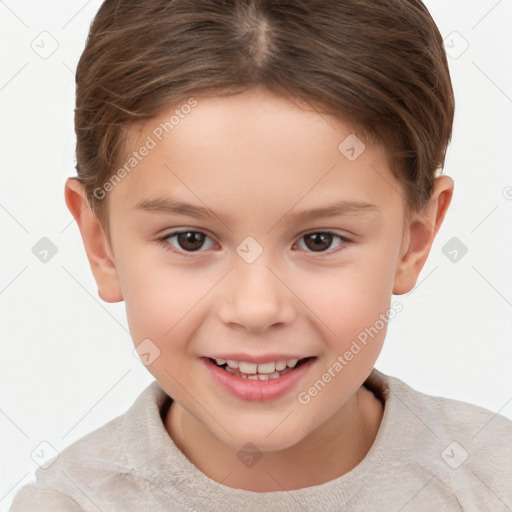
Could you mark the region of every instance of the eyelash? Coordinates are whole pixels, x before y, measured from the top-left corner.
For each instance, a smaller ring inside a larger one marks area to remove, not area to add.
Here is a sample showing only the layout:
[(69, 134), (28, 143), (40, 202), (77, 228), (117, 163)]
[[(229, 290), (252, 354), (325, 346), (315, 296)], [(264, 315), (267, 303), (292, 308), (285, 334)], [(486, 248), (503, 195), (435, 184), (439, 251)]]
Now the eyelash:
[[(169, 239), (170, 239), (184, 233), (199, 233), (204, 235), (209, 238), (207, 234), (200, 231), (189, 229), (172, 232), (158, 239), (157, 242), (166, 250), (179, 255), (191, 255), (203, 252), (202, 250), (193, 251), (177, 250), (169, 243)], [(328, 251), (321, 251), (317, 252), (313, 251), (305, 251), (314, 255), (330, 254), (337, 253), (351, 243), (353, 242), (345, 237), (334, 232), (326, 230), (320, 230), (318, 231), (314, 231), (308, 232), (302, 235), (299, 240), (300, 240), (309, 235), (318, 234), (328, 234), (333, 236), (333, 238), (337, 238), (344, 243), (334, 250)]]

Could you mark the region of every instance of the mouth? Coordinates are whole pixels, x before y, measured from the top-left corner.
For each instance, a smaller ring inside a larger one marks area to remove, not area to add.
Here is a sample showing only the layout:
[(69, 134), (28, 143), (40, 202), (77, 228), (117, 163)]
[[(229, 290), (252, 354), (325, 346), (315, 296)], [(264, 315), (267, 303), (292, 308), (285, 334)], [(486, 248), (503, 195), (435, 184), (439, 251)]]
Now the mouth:
[(219, 387), (234, 397), (245, 401), (256, 402), (271, 401), (287, 395), (299, 386), (301, 381), (305, 379), (315, 364), (317, 357), (308, 357), (263, 363), (247, 363), (209, 357), (202, 357), (203, 362), (210, 376)]
[(252, 380), (272, 380), (277, 379), (293, 371), (315, 357), (305, 357), (300, 359), (291, 359), (259, 364), (255, 363), (240, 362), (232, 360), (227, 360), (215, 358), (207, 358), (218, 367), (223, 369), (227, 372), (243, 379)]

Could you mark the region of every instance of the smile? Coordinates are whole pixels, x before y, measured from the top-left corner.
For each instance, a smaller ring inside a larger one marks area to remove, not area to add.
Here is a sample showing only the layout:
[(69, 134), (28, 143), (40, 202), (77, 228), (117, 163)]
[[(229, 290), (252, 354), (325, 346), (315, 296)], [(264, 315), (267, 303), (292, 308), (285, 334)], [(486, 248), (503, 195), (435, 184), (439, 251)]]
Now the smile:
[(257, 364), (255, 363), (241, 362), (229, 359), (227, 360), (217, 358), (213, 360), (217, 366), (222, 368), (229, 373), (248, 380), (272, 380), (284, 376), (295, 368), (299, 366), (309, 358), (283, 360)]
[(214, 387), (213, 390), (222, 389), (240, 400), (257, 402), (273, 400), (285, 395), (298, 387), (299, 383), (307, 374), (316, 361), (317, 357), (307, 357), (298, 359), (278, 360), (274, 362), (269, 361), (264, 363), (248, 363), (241, 361), (208, 357), (201, 358), (205, 365), (211, 378), (220, 388)]

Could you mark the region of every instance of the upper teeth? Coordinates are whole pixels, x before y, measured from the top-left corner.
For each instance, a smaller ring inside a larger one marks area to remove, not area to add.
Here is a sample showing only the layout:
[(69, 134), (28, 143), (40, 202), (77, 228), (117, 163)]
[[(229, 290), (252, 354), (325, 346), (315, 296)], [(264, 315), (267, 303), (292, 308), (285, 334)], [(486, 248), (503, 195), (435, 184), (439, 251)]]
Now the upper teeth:
[(252, 374), (260, 373), (261, 374), (271, 374), (276, 371), (284, 370), (287, 366), (291, 368), (295, 367), (299, 359), (290, 359), (286, 361), (285, 360), (260, 364), (234, 361), (234, 360), (215, 359), (217, 364), (220, 365), (226, 364), (233, 369), (238, 368), (241, 373)]

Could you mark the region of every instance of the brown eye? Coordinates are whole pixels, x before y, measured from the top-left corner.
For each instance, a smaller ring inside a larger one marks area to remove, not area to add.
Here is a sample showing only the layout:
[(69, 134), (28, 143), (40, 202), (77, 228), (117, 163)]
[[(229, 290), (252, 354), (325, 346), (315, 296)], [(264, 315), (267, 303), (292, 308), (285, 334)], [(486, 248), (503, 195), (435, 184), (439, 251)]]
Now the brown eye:
[[(163, 246), (166, 250), (183, 255), (183, 254), (195, 252), (202, 253), (206, 249), (210, 249), (214, 247), (214, 243), (207, 234), (201, 232), (190, 230), (184, 230), (182, 231), (175, 231), (159, 239), (158, 243)], [(205, 241), (207, 242), (205, 248)]]
[(178, 243), (181, 248), (186, 251), (195, 251), (201, 248), (204, 243), (206, 237), (203, 233), (190, 231), (182, 232), (175, 235)]
[[(352, 241), (338, 234), (328, 231), (324, 232), (318, 231), (320, 232), (313, 232), (302, 236), (299, 242), (299, 245), (304, 244), (306, 252), (313, 252), (320, 253), (327, 252), (331, 253), (341, 249)], [(331, 247), (336, 239), (338, 240), (338, 244), (333, 247)]]
[(327, 233), (319, 232), (310, 234), (304, 236), (305, 244), (308, 248), (316, 252), (321, 251), (327, 250), (331, 246), (333, 239), (333, 234)]

